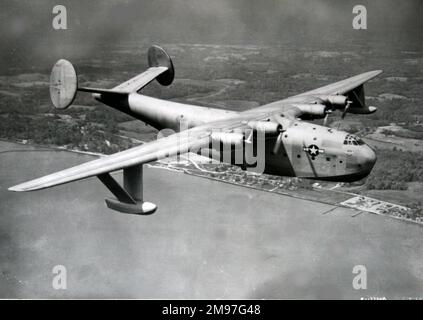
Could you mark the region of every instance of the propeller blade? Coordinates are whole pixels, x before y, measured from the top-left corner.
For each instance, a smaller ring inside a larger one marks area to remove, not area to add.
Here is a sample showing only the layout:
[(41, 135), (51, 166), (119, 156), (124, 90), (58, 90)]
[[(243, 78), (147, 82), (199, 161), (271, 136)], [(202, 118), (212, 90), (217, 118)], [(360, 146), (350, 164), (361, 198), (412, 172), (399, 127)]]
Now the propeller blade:
[(348, 111), (348, 110), (353, 102), (349, 100), (348, 100), (344, 110), (342, 114), (341, 118), (344, 119)]
[(341, 119), (344, 119), (348, 111), (348, 108), (346, 107), (343, 112), (341, 116)]
[(326, 116), (324, 117), (323, 126), (327, 126), (327, 123), (329, 116), (330, 113), (326, 113)]
[(272, 152), (274, 153), (272, 154), (276, 154), (278, 153), (280, 148), (282, 144), (282, 138), (283, 132), (281, 132), (278, 136), (277, 138)]

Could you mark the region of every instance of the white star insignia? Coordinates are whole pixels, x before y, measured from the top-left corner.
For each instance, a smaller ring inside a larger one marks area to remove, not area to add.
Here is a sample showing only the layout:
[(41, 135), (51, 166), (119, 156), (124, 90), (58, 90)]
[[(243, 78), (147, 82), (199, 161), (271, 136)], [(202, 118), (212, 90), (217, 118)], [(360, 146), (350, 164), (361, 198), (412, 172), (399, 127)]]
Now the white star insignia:
[(313, 145), (311, 149), (310, 147), (310, 154), (312, 155), (316, 155), (318, 150), (319, 149), (316, 149)]

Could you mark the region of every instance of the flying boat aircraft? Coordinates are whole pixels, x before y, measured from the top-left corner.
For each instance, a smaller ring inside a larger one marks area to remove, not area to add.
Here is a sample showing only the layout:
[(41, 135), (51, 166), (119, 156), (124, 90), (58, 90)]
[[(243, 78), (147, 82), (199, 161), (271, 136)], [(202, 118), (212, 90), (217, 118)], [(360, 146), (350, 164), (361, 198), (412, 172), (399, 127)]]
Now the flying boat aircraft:
[[(148, 124), (159, 130), (169, 128), (176, 132), (170, 135), (123, 151), (10, 187), (10, 191), (34, 191), (96, 176), (113, 194), (115, 198), (106, 198), (106, 205), (111, 209), (126, 213), (139, 214), (151, 214), (157, 209), (157, 205), (143, 200), (143, 165), (168, 157), (194, 152), (222, 162), (233, 164), (249, 171), (260, 166), (260, 172), (275, 175), (343, 182), (350, 182), (362, 179), (370, 173), (376, 161), (376, 153), (359, 138), (349, 133), (325, 126), (328, 116), (335, 110), (342, 111), (342, 119), (347, 113), (360, 114), (372, 114), (377, 108), (365, 104), (364, 84), (382, 72), (378, 70), (364, 73), (294, 96), (241, 112), (185, 104), (154, 98), (141, 94), (140, 90), (154, 80), (164, 86), (170, 85), (174, 78), (174, 66), (170, 57), (160, 46), (151, 46), (148, 51), (148, 70), (111, 89), (94, 88), (79, 86), (75, 69), (69, 61), (61, 59), (53, 67), (50, 79), (50, 97), (55, 108), (66, 109), (72, 104), (78, 91), (91, 93), (96, 100), (127, 114)], [(123, 185), (115, 180), (110, 173), (123, 169)], [(305, 120), (324, 119), (324, 125), (318, 125)]]

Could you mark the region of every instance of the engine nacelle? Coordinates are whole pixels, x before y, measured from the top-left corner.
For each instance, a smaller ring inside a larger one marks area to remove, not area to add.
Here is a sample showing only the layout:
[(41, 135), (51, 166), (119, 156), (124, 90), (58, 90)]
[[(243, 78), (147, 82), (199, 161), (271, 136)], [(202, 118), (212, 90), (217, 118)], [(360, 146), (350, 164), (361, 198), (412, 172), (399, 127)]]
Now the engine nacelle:
[(324, 100), (326, 103), (336, 108), (343, 108), (347, 105), (347, 101), (348, 101), (347, 97), (343, 95), (328, 95), (330, 96), (326, 96), (326, 97)]
[(224, 146), (242, 147), (245, 139), (245, 135), (243, 133), (231, 132), (213, 132), (210, 137), (211, 139), (211, 144), (212, 146), (216, 146), (217, 144), (219, 147), (221, 142)]
[(302, 110), (303, 114), (308, 118), (312, 119), (319, 118), (324, 118), (326, 115), (329, 108), (326, 105), (322, 104), (296, 104), (295, 106)]
[(282, 125), (276, 122), (270, 121), (250, 121), (247, 125), (256, 131), (264, 132), (265, 135), (271, 135), (275, 136), (279, 134), (282, 130)]

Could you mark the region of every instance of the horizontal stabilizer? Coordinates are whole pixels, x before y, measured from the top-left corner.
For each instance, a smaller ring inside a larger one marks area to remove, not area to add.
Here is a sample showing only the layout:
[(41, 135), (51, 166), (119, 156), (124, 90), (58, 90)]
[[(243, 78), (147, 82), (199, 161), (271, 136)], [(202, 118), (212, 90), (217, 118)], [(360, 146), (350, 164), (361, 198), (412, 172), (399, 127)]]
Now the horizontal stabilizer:
[(172, 61), (170, 57), (165, 50), (158, 46), (151, 46), (148, 51), (148, 63), (149, 67), (146, 71), (115, 87), (113, 90), (119, 91), (123, 91), (129, 93), (138, 91), (155, 79), (162, 85), (166, 86), (170, 85), (173, 81), (174, 77), (174, 69)]
[(75, 99), (77, 91), (87, 92), (101, 94), (117, 94), (125, 95), (138, 91), (155, 79), (163, 86), (168, 86), (174, 81), (174, 69), (172, 61), (168, 54), (161, 48), (157, 46), (151, 46), (148, 51), (148, 62), (149, 68), (142, 73), (126, 81), (111, 89), (96, 88), (88, 87), (78, 87), (77, 74), (72, 64), (68, 61), (64, 59), (60, 59), (53, 67), (50, 78), (50, 94), (51, 100), (55, 108), (61, 109), (65, 109), (69, 107)]
[(112, 92), (117, 92), (115, 91), (126, 93), (136, 92), (144, 87), (159, 76), (169, 69), (166, 67), (161, 66), (157, 67), (150, 67), (144, 72), (117, 86), (110, 90)]

